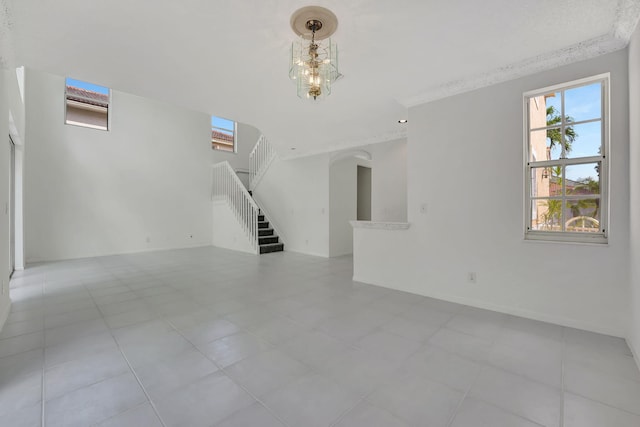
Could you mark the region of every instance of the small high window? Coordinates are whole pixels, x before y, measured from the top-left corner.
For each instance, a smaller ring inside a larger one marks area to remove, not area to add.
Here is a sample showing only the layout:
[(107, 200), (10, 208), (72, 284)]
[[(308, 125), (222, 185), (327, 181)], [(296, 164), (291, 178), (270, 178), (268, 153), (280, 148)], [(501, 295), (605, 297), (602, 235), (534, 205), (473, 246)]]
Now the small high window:
[(211, 136), (212, 149), (220, 150), (235, 153), (236, 151), (236, 123), (233, 121), (214, 116), (211, 117), (212, 138)]
[(66, 104), (65, 123), (68, 124), (102, 130), (109, 130), (109, 115), (110, 93), (109, 88), (69, 78), (67, 78), (65, 94)]
[(526, 180), (525, 234), (527, 239), (590, 242), (607, 242), (608, 225), (608, 122), (609, 118), (608, 103), (608, 74), (525, 93), (526, 129), (525, 147), (526, 153), (525, 166)]

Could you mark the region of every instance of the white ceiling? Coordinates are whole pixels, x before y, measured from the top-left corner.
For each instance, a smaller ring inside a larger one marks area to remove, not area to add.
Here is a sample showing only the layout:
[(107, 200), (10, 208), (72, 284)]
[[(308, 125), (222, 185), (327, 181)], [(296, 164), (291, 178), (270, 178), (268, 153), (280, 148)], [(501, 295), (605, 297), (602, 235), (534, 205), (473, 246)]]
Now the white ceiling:
[[(396, 121), (405, 117), (410, 106), (626, 47), (640, 14), (640, 0), (324, 0), (314, 1), (276, 0), (233, 1), (213, 0), (120, 0), (98, 1), (76, 0), (13, 0), (8, 21), (13, 38), (16, 64), (82, 79), (120, 90), (258, 126), (284, 156), (307, 154), (395, 139), (404, 135), (407, 129)], [(311, 4), (327, 7), (335, 13), (340, 21), (334, 37), (340, 52), (340, 71), (346, 76), (333, 87), (332, 95), (320, 102), (303, 101), (296, 96), (295, 86), (288, 78), (289, 47), (294, 35), (289, 25), (290, 15), (299, 8)]]

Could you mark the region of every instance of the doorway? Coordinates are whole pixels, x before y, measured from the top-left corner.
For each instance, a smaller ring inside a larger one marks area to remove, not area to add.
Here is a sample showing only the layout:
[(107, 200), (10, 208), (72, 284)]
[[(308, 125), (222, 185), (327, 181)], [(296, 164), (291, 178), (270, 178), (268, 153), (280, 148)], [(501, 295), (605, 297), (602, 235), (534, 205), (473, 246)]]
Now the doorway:
[(371, 175), (371, 168), (359, 165), (357, 167), (357, 220), (362, 221), (371, 221), (371, 196), (372, 192)]

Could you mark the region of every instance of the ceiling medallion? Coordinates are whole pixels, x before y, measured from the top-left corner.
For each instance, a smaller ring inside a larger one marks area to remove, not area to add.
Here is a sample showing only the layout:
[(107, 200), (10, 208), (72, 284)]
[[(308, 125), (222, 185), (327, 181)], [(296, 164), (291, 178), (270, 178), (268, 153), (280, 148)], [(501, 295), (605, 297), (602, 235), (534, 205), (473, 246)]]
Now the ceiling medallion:
[(328, 9), (317, 6), (308, 6), (297, 10), (293, 13), (290, 23), (293, 30), (299, 37), (292, 43), (289, 76), (297, 84), (297, 94), (301, 99), (317, 100), (330, 95), (332, 83), (342, 77), (338, 70), (338, 56), (337, 45), (331, 41), (330, 36), (336, 31), (338, 22), (336, 16)]

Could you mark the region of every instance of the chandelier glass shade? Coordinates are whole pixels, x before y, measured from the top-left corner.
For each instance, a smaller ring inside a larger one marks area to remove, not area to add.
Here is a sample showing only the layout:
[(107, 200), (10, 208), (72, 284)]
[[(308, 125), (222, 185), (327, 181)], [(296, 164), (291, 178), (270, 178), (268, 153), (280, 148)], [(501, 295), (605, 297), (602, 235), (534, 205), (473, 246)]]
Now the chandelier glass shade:
[(331, 11), (317, 6), (310, 6), (297, 10), (292, 17), (291, 22), (292, 28), (299, 37), (292, 44), (289, 72), (289, 76), (296, 84), (298, 96), (303, 99), (318, 100), (326, 97), (331, 94), (332, 84), (342, 76), (339, 72), (338, 65), (338, 51), (337, 46), (329, 37), (335, 30), (337, 26), (337, 19)]
[(332, 84), (341, 76), (338, 70), (338, 54), (337, 45), (332, 42), (330, 38), (322, 41), (311, 41), (302, 37), (292, 43), (291, 52), (291, 63), (289, 73), (289, 77), (296, 82), (297, 90), (297, 94), (300, 98), (314, 100), (322, 99), (330, 94)]

